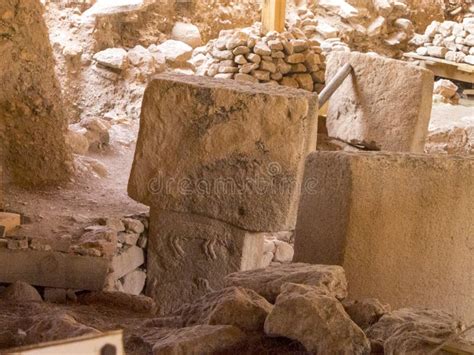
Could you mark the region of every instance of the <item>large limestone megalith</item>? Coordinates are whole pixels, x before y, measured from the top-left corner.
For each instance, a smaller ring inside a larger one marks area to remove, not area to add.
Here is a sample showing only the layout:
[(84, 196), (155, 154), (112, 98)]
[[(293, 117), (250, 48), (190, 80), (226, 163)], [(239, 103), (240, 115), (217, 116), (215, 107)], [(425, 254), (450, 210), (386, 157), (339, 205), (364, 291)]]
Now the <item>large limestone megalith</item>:
[(223, 221), (249, 231), (272, 231), (293, 230), (295, 223), (305, 156), (311, 151), (315, 150), (317, 117), (317, 95), (305, 91), (266, 85), (256, 85), (185, 75), (161, 75), (150, 83), (144, 95), (138, 141), (128, 189), (130, 196), (140, 202), (158, 209), (198, 214)]
[(474, 315), (474, 158), (393, 153), (376, 153), (316, 152), (308, 156), (295, 236), (295, 262), (343, 265), (349, 284), (349, 294), (356, 299), (375, 297), (395, 307), (418, 306), (444, 309), (470, 320)]
[(431, 112), (434, 77), (431, 71), (401, 61), (385, 58), (377, 55), (357, 53), (333, 52), (328, 56), (326, 76), (327, 83), (345, 63), (350, 63), (354, 70), (333, 95), (329, 101), (327, 120), (328, 135), (354, 145), (358, 145), (370, 150), (379, 150), (422, 153), (427, 132)]
[(161, 304), (160, 313), (166, 314), (212, 290), (223, 287), (225, 275), (238, 271), (260, 268), (263, 255), (263, 232), (294, 230), (305, 158), (309, 152), (315, 149), (317, 129), (317, 95), (305, 91), (265, 85), (255, 85), (195, 76), (160, 75), (150, 83), (144, 95), (138, 141), (128, 189), (131, 197), (151, 207), (147, 293)]

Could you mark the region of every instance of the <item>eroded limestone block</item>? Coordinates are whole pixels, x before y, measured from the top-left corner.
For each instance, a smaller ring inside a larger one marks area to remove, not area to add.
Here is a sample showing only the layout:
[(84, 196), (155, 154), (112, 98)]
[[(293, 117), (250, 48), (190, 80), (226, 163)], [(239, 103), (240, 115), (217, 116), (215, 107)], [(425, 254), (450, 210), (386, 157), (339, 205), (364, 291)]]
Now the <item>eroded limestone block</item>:
[(345, 63), (350, 62), (354, 70), (338, 89), (330, 99), (327, 117), (327, 127), (329, 136), (340, 139), (351, 144), (363, 146), (371, 150), (405, 151), (422, 153), (423, 149), (431, 112), (434, 76), (430, 71), (395, 60), (372, 55), (357, 53), (333, 52), (328, 58), (326, 78), (327, 83)]
[(370, 343), (363, 332), (350, 318), (345, 311), (341, 303), (335, 298), (320, 292), (320, 288), (301, 285), (287, 284), (282, 287), (282, 291), (276, 300), (275, 306), (265, 321), (265, 334), (272, 336), (281, 336), (296, 340), (302, 343), (309, 352), (317, 354), (356, 354), (361, 355), (370, 353)]
[(380, 153), (318, 152), (310, 155), (307, 161), (295, 237), (295, 261), (299, 262), (343, 265), (349, 284), (349, 293), (353, 298), (375, 297), (395, 308), (403, 306), (418, 306), (445, 309), (468, 319), (474, 318), (474, 273), (465, 271), (474, 269), (474, 159), (450, 156), (423, 155), (395, 153)]
[(184, 75), (162, 75), (153, 80), (146, 90), (142, 107), (140, 129), (134, 162), (128, 188), (129, 195), (136, 200), (159, 209), (192, 213), (214, 218), (250, 231), (271, 231), (292, 230), (295, 220), (304, 160), (308, 152), (315, 150), (317, 117), (317, 96), (312, 93), (275, 86), (268, 86)]
[(209, 293), (193, 303), (184, 305), (176, 314), (181, 318), (184, 326), (190, 326), (198, 324), (221, 325), (233, 325), (243, 330), (254, 331), (262, 330), (266, 318), (271, 311), (273, 306), (269, 302), (252, 290), (246, 289), (239, 287), (229, 287), (221, 290)]
[[(371, 341), (373, 351), (391, 355), (406, 353), (428, 354), (437, 347), (436, 343), (440, 343), (445, 340), (452, 334), (460, 333), (466, 327), (459, 319), (449, 313), (438, 310), (428, 309), (423, 309), (403, 308), (384, 315), (380, 320), (367, 330), (367, 335)], [(433, 340), (435, 344), (426, 342), (427, 338)]]
[(226, 286), (237, 286), (253, 290), (268, 300), (269, 302), (274, 303), (281, 290), (282, 286), (288, 283), (292, 283), (312, 286), (320, 288), (322, 292), (338, 299), (344, 299), (347, 295), (347, 282), (342, 267), (335, 265), (312, 265), (301, 263), (294, 263), (271, 266), (264, 269), (251, 270), (243, 272), (239, 272), (228, 275), (225, 280)]
[(250, 270), (259, 267), (263, 253), (264, 233), (250, 233), (222, 222), (204, 217), (193, 215), (152, 210), (151, 214), (150, 233), (147, 260), (148, 260), (146, 293), (160, 305), (160, 314), (167, 314), (175, 310), (183, 304), (192, 302), (210, 291), (219, 289), (224, 286), (224, 277), (231, 273), (242, 270)]
[(38, 286), (78, 289), (99, 290), (103, 288), (109, 271), (109, 265), (110, 261), (106, 258), (76, 255), (58, 252), (49, 251), (23, 250), (16, 250), (0, 249), (0, 282), (14, 282), (20, 280)]

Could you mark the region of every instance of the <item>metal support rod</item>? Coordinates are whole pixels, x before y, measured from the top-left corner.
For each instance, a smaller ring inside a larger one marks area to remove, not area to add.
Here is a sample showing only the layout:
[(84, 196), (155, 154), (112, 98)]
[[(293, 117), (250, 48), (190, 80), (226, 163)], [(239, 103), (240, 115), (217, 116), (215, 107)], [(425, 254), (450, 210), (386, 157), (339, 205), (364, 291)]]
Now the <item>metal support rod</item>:
[(339, 87), (343, 83), (346, 78), (353, 70), (352, 66), (347, 62), (336, 74), (320, 93), (319, 98), (319, 107), (321, 108), (329, 99), (332, 95)]

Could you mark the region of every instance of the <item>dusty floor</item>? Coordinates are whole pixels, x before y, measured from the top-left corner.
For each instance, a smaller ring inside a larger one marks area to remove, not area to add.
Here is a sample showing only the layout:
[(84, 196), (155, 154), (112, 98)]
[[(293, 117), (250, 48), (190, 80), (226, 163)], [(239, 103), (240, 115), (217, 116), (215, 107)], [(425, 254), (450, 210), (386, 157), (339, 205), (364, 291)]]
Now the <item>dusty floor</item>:
[(29, 191), (8, 184), (4, 188), (5, 196), (4, 201), (6, 210), (20, 213), (23, 217), (23, 226), (17, 231), (18, 235), (31, 236), (48, 239), (68, 234), (74, 235), (81, 232), (83, 227), (93, 224), (98, 218), (111, 217), (122, 217), (126, 215), (144, 212), (149, 209), (145, 206), (137, 203), (127, 196), (127, 184), (133, 158), (134, 146), (122, 148), (120, 151), (114, 150), (88, 156), (99, 160), (107, 170), (107, 176), (102, 177), (90, 171), (76, 173), (72, 181), (61, 187), (39, 191)]
[(474, 122), (474, 99), (464, 99), (460, 101), (460, 105), (440, 104), (434, 104), (432, 110), (431, 120), (430, 125), (436, 124), (437, 128), (452, 126), (453, 122), (462, 124), (466, 124)]

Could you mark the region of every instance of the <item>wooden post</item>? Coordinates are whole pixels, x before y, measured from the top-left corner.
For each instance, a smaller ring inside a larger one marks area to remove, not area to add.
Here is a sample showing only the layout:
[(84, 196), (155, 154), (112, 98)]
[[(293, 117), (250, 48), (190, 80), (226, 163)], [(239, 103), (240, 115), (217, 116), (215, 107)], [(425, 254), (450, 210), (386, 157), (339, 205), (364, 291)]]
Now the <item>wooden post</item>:
[(262, 33), (265, 34), (271, 31), (283, 32), (285, 28), (286, 8), (286, 0), (263, 0), (262, 17)]

